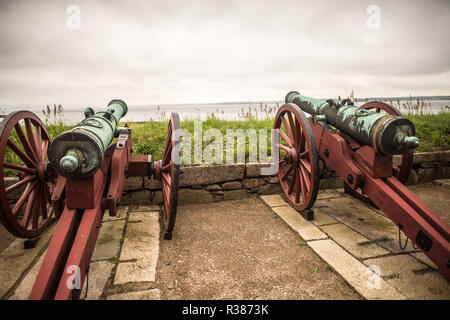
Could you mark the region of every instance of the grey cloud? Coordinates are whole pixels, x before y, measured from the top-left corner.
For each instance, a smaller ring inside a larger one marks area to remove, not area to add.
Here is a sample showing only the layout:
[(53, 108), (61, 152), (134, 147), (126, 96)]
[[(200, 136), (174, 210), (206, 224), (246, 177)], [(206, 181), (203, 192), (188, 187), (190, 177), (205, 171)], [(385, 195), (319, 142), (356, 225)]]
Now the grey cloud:
[[(450, 5), (448, 1), (284, 1), (181, 1), (3, 1), (0, 7), (0, 104), (44, 104), (57, 102), (70, 105), (103, 103), (114, 96), (126, 99), (131, 104), (277, 99), (282, 99), (287, 90), (297, 89), (311, 95), (327, 96), (347, 94), (352, 88), (360, 95), (448, 94), (450, 87), (450, 45), (447, 39), (450, 25)], [(71, 31), (66, 28), (66, 7), (75, 3), (81, 7), (81, 30)], [(381, 7), (381, 30), (367, 30), (367, 16), (366, 9), (371, 3)]]

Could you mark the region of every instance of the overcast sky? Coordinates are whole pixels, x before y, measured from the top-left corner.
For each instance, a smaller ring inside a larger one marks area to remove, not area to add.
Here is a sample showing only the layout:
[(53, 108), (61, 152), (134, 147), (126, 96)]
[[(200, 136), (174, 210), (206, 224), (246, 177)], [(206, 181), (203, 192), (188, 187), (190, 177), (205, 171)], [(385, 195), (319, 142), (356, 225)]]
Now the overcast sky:
[[(60, 103), (66, 106), (104, 105), (113, 98), (122, 98), (130, 105), (238, 101), (283, 100), (288, 91), (297, 90), (308, 96), (324, 97), (347, 96), (353, 88), (357, 97), (375, 96), (450, 95), (450, 1), (326, 1), (242, 0), (196, 1), (190, 0), (168, 1), (78, 1), (0, 1), (0, 105), (42, 105)], [(380, 29), (369, 29), (367, 22), (375, 16), (366, 12), (370, 4), (380, 7)], [(67, 7), (73, 4), (80, 8), (80, 29), (68, 29), (68, 19), (73, 22), (73, 14), (67, 14)]]

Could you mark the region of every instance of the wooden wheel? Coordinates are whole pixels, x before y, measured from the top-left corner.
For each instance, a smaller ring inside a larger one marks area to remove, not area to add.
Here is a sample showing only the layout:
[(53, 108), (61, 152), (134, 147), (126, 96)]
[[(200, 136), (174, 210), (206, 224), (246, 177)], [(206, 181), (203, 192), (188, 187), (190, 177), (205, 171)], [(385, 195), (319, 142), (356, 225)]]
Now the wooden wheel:
[(308, 210), (314, 203), (317, 196), (319, 184), (319, 178), (318, 157), (313, 134), (308, 120), (299, 107), (294, 104), (284, 104), (278, 111), (275, 118), (274, 129), (279, 133), (279, 142), (278, 144), (280, 155), (278, 174), (279, 182), (285, 196), (290, 205), (297, 210)]
[[(0, 162), (2, 170), (0, 172), (0, 200), (1, 204), (0, 219), (8, 231), (17, 237), (26, 238), (33, 238), (39, 236), (42, 232), (53, 220), (54, 214), (51, 204), (51, 197), (54, 187), (54, 179), (51, 175), (47, 165), (47, 153), (50, 142), (50, 137), (42, 122), (34, 113), (27, 111), (16, 111), (5, 117), (0, 126)], [(13, 179), (18, 176), (18, 180)]]
[(164, 234), (164, 238), (168, 240), (172, 239), (172, 231), (174, 227), (176, 218), (179, 183), (180, 172), (179, 149), (179, 132), (180, 124), (179, 115), (176, 113), (172, 113), (169, 123), (167, 136), (163, 154), (162, 160), (155, 162), (155, 178), (161, 181), (162, 187), (163, 202)]

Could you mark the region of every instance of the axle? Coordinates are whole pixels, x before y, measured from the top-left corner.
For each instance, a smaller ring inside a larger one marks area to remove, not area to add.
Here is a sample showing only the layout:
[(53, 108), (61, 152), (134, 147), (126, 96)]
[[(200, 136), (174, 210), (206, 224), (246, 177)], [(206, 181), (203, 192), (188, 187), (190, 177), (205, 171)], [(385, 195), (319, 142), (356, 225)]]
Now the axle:
[(286, 103), (293, 103), (297, 105), (304, 111), (315, 116), (317, 120), (325, 121), (353, 138), (364, 145), (371, 145), (378, 153), (386, 155), (401, 154), (408, 150), (417, 148), (419, 141), (415, 134), (415, 128), (412, 122), (406, 118), (379, 113), (362, 109), (352, 105), (340, 105), (337, 100), (323, 100), (306, 97), (295, 91), (290, 91), (285, 98)]
[(102, 163), (105, 151), (114, 138), (118, 133), (118, 124), (121, 118), (126, 115), (128, 109), (126, 104), (121, 100), (112, 100), (105, 111), (101, 111), (96, 113), (90, 108), (85, 109), (85, 119), (79, 123), (71, 130), (65, 132), (57, 136), (50, 146), (49, 151), (49, 158), (52, 168), (59, 174), (67, 178), (85, 179), (91, 177), (98, 169)]

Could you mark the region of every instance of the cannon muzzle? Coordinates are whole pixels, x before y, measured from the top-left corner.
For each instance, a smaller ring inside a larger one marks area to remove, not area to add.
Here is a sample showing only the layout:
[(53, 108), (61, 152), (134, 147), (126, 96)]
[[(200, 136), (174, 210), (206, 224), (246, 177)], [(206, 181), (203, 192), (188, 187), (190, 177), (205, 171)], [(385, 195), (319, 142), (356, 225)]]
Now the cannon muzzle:
[(118, 124), (121, 118), (126, 115), (128, 108), (125, 102), (121, 100), (112, 100), (108, 105), (106, 110), (95, 113), (92, 108), (87, 108), (84, 113), (86, 118), (71, 129), (57, 136), (50, 146), (48, 154), (51, 167), (59, 174), (68, 178), (85, 179), (93, 175), (98, 169), (103, 161), (105, 151), (117, 133)]
[(320, 115), (321, 119), (365, 145), (371, 145), (378, 153), (387, 155), (398, 154), (403, 154), (405, 151), (416, 148), (419, 144), (419, 140), (415, 135), (415, 128), (412, 122), (408, 119), (402, 117), (384, 114), (359, 108), (350, 103), (346, 105), (341, 105), (338, 100), (328, 100), (316, 99), (304, 96), (296, 91), (290, 91), (285, 98), (286, 103), (293, 103), (297, 105), (305, 112), (314, 115)]

